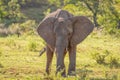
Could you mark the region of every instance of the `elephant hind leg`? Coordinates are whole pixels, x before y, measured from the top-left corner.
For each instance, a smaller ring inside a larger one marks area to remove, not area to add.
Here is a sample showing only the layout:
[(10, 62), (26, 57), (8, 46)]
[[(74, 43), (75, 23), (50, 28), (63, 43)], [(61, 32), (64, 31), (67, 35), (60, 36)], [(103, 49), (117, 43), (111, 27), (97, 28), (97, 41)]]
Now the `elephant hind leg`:
[(51, 67), (53, 56), (53, 51), (51, 51), (51, 50), (47, 45), (46, 50), (47, 50), (46, 53), (47, 57), (46, 68), (46, 72), (49, 76), (51, 68)]

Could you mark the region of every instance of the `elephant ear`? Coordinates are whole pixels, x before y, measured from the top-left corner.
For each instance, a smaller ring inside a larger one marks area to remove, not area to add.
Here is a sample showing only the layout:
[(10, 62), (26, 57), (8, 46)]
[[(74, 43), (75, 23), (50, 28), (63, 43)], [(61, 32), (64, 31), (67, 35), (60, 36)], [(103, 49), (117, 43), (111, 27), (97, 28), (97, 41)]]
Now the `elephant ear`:
[(53, 31), (53, 29), (54, 25), (53, 27), (55, 19), (54, 17), (48, 17), (50, 18), (45, 18), (39, 25), (37, 29), (38, 34), (43, 38), (48, 45), (48, 47), (49, 45), (51, 49), (52, 47), (52, 51), (54, 49), (55, 39)]
[(71, 19), (73, 26), (73, 34), (71, 40), (71, 44), (73, 45), (77, 45), (78, 44), (86, 38), (92, 31), (94, 27), (93, 23), (86, 17), (84, 16), (74, 16), (76, 17), (72, 17)]

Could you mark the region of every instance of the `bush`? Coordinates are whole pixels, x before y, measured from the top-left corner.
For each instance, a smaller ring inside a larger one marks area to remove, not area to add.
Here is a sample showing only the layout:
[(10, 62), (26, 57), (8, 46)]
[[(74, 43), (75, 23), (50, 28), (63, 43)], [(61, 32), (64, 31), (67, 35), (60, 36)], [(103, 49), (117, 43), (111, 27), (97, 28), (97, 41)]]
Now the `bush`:
[(10, 34), (12, 33), (6, 28), (0, 28), (0, 36), (4, 37), (9, 35)]
[(21, 9), (21, 7), (18, 0), (5, 0), (7, 1), (3, 0), (1, 1), (0, 2), (1, 2), (0, 5), (1, 9), (0, 10), (1, 15), (0, 16), (0, 21), (4, 23), (5, 23), (6, 26), (9, 26), (10, 24), (19, 22), (24, 21), (22, 20), (26, 18), (25, 17), (23, 13), (22, 14), (20, 7)]
[(34, 29), (35, 27), (36, 29), (36, 24), (35, 20), (28, 20), (24, 22), (25, 23), (20, 24), (20, 27), (21, 31), (26, 33), (27, 32)]
[(72, 4), (68, 4), (63, 7), (63, 9), (68, 11), (74, 15), (82, 15), (91, 16), (91, 12), (87, 12), (89, 11), (84, 7), (83, 8), (82, 3), (78, 3), (77, 5)]
[(19, 37), (19, 35), (28, 33), (31, 34), (29, 33), (33, 34), (34, 32), (35, 27), (36, 29), (36, 22), (33, 20), (28, 20), (23, 23), (13, 23), (13, 24), (9, 26), (9, 29), (12, 34), (17, 34)]
[(114, 68), (119, 68), (120, 66), (120, 61), (119, 63), (120, 59), (117, 55), (112, 55), (114, 54), (110, 55), (108, 59), (108, 63), (110, 67), (111, 68), (116, 67)]
[(97, 52), (93, 54), (92, 53), (92, 58), (99, 64), (106, 64), (105, 60), (106, 58), (110, 53), (108, 50), (106, 50), (102, 53)]
[(19, 37), (20, 33), (20, 26), (19, 28), (20, 24), (18, 23), (14, 23), (9, 26), (9, 30), (11, 33), (12, 34), (17, 34)]
[(45, 12), (44, 10), (44, 14), (46, 17), (49, 13), (50, 15), (51, 9), (49, 7)]
[(30, 35), (35, 33), (37, 25), (36, 27), (36, 23), (35, 20), (28, 20), (22, 23), (15, 23), (11, 24), (7, 29), (3, 24), (2, 28), (0, 24), (0, 36), (5, 36), (17, 34), (18, 36), (18, 37), (22, 34), (26, 34)]
[(97, 53), (92, 54), (92, 58), (99, 64), (107, 65), (111, 68), (116, 67), (114, 68), (119, 68), (120, 66), (120, 59), (119, 55), (112, 54), (112, 53), (107, 50), (101, 53), (95, 52)]

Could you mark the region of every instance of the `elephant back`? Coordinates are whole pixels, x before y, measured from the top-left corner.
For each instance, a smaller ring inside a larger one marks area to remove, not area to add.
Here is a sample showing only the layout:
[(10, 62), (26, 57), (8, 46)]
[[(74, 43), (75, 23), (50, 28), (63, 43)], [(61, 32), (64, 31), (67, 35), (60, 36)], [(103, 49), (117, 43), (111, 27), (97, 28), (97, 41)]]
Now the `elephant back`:
[(67, 11), (61, 9), (57, 9), (57, 10), (53, 12), (46, 16), (43, 20), (44, 20), (51, 17), (58, 18), (62, 18), (66, 19), (70, 17), (73, 17), (73, 14), (72, 14)]
[(66, 19), (72, 17), (73, 17), (73, 15), (67, 11), (59, 9), (56, 11), (58, 13), (54, 16), (57, 18), (62, 18)]

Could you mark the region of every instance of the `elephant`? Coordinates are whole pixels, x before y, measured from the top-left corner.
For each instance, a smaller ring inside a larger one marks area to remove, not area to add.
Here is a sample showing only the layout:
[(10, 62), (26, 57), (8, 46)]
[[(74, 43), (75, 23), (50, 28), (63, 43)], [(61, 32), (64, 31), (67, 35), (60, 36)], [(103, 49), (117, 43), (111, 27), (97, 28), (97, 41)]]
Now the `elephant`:
[(69, 64), (68, 71), (67, 75), (71, 76), (75, 76), (76, 74), (76, 52), (77, 44), (78, 44), (84, 40), (93, 30), (94, 29), (94, 25), (87, 17), (83, 16), (75, 16), (67, 11), (66, 10), (58, 9), (57, 10), (51, 13), (42, 20), (38, 26), (37, 31), (38, 33), (43, 39), (46, 43), (46, 54), (47, 58), (46, 65), (46, 72), (49, 76), (51, 70), (51, 66), (53, 55), (55, 52), (56, 54), (56, 73), (57, 75), (59, 71), (61, 75), (62, 76), (66, 76), (66, 71), (64, 61), (65, 56), (68, 51), (69, 57)]

